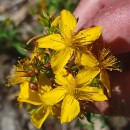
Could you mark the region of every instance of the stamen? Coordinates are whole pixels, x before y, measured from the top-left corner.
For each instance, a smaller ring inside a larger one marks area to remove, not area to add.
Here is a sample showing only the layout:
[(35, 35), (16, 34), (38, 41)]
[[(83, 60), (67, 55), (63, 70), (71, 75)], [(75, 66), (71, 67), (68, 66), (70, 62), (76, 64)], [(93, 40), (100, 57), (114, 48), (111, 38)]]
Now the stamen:
[(117, 66), (117, 63), (119, 63), (115, 57), (116, 56), (110, 55), (110, 50), (103, 48), (105, 49), (103, 49), (100, 51), (99, 60), (101, 67), (105, 69), (112, 70), (119, 70)]

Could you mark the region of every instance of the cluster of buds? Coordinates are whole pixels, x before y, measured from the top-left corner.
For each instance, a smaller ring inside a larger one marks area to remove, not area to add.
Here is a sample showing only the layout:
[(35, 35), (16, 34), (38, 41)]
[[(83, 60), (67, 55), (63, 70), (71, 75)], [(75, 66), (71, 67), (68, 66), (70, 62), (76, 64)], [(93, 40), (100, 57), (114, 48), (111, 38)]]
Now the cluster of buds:
[[(19, 61), (17, 65), (14, 68), (12, 74), (9, 78), (9, 85), (20, 84), (20, 91), (18, 95), (18, 101), (21, 103), (25, 103), (32, 104), (31, 120), (34, 125), (39, 129), (43, 123), (48, 116), (51, 115), (59, 119), (61, 123), (66, 123), (71, 121), (75, 118), (85, 114), (86, 111), (81, 110), (81, 106), (82, 102), (87, 101), (91, 102), (96, 101), (101, 101), (108, 100), (111, 96), (111, 91), (110, 82), (109, 78), (108, 71), (117, 70), (119, 71), (118, 62), (115, 56), (111, 55), (110, 50), (105, 48), (104, 46), (99, 48), (98, 43), (93, 43), (101, 36), (102, 27), (98, 26), (79, 31), (76, 32), (77, 19), (73, 15), (72, 13), (66, 10), (62, 10), (59, 16), (57, 16), (54, 20), (51, 16), (43, 15), (43, 17), (39, 17), (39, 19), (45, 28), (44, 34), (35, 37), (29, 40), (28, 44), (35, 43), (30, 57), (27, 57)], [(98, 46), (98, 50), (94, 49)]]

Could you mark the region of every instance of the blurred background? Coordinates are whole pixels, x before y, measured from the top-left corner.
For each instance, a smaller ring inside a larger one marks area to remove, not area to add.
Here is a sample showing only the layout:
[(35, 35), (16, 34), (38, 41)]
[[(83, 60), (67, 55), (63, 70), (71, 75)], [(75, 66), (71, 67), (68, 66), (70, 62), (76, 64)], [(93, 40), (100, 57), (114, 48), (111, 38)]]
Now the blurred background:
[[(43, 10), (49, 12), (56, 12), (57, 14), (63, 9), (67, 9), (72, 12), (77, 5), (79, 0), (23, 0), (0, 0), (0, 130), (38, 130), (30, 123), (30, 118), (27, 111), (27, 108), (20, 108), (18, 103), (16, 97), (19, 91), (19, 86), (9, 87), (4, 86), (7, 82), (7, 77), (11, 74), (12, 66), (16, 64), (18, 59), (24, 58), (23, 57), (28, 54), (24, 50), (27, 41), (31, 38), (43, 32), (43, 28), (41, 24), (37, 21), (37, 17), (41, 14)], [(59, 121), (51, 117), (46, 120), (41, 129), (42, 130), (130, 130), (130, 119), (122, 117), (113, 117), (103, 116), (95, 114), (88, 114), (88, 122), (86, 119), (80, 120), (76, 119), (70, 123), (61, 125)]]

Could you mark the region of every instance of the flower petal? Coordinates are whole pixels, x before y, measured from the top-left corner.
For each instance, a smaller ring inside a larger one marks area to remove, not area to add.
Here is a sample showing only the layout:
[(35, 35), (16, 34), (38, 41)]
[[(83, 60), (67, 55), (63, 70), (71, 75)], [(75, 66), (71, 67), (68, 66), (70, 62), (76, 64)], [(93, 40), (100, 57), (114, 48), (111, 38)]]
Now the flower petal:
[(77, 81), (79, 85), (82, 84), (88, 84), (99, 74), (100, 70), (98, 67), (93, 67), (95, 68), (87, 68), (79, 71), (76, 77)]
[(56, 73), (60, 72), (67, 63), (70, 58), (71, 57), (73, 53), (73, 49), (69, 48), (66, 48), (57, 52), (52, 56), (51, 63), (52, 68), (54, 72), (55, 73)]
[(89, 67), (94, 67), (98, 65), (99, 64), (95, 57), (93, 56), (91, 52), (88, 52), (88, 54), (82, 53), (81, 60), (81, 65)]
[(94, 27), (83, 30), (76, 34), (75, 39), (75, 40), (81, 44), (81, 45), (85, 45), (90, 44), (92, 43), (100, 37), (102, 28), (101, 26), (96, 26), (98, 27)]
[(111, 97), (111, 95), (110, 82), (109, 77), (106, 71), (107, 70), (101, 70), (100, 77), (100, 79), (107, 91), (109, 97)]
[(65, 46), (64, 42), (60, 34), (53, 34), (46, 36), (37, 40), (36, 42), (38, 43), (38, 47), (41, 48), (50, 48), (54, 50), (60, 50), (64, 48)]
[(42, 103), (42, 102), (39, 95), (37, 91), (33, 91), (33, 90), (29, 88), (29, 82), (26, 81), (24, 82), (20, 85), (20, 92), (18, 96), (18, 101), (22, 102), (26, 102), (34, 105), (41, 105)]
[(60, 28), (61, 34), (64, 38), (66, 40), (67, 39), (71, 39), (73, 33), (76, 28), (76, 25), (77, 21), (75, 17), (74, 17), (72, 13), (66, 10), (61, 11), (61, 15), (60, 13), (61, 19), (61, 23)]
[(73, 120), (80, 112), (80, 108), (79, 103), (73, 96), (69, 95), (67, 95), (64, 99), (62, 103), (61, 114), (61, 123), (69, 122)]
[(56, 74), (55, 77), (55, 81), (58, 85), (65, 86), (71, 86), (72, 83), (72, 86), (75, 82), (75, 80), (71, 74), (67, 73), (68, 72), (64, 69), (63, 68), (61, 72)]
[(60, 20), (60, 16), (57, 16), (53, 21), (51, 24), (51, 26), (55, 27), (59, 24)]
[(79, 101), (80, 100), (87, 100), (102, 101), (107, 100), (107, 98), (105, 94), (104, 95), (103, 90), (95, 87), (91, 87), (87, 86), (88, 87), (83, 87), (79, 88), (77, 93)]
[(42, 96), (42, 100), (45, 104), (49, 105), (53, 105), (59, 102), (64, 98), (66, 94), (66, 90), (65, 89), (61, 87), (58, 87), (54, 89), (47, 93), (46, 93)]
[(34, 125), (36, 127), (39, 129), (40, 129), (43, 123), (46, 119), (50, 113), (51, 110), (48, 108), (46, 107), (48, 106), (41, 106), (40, 108), (36, 109), (31, 117), (31, 121)]

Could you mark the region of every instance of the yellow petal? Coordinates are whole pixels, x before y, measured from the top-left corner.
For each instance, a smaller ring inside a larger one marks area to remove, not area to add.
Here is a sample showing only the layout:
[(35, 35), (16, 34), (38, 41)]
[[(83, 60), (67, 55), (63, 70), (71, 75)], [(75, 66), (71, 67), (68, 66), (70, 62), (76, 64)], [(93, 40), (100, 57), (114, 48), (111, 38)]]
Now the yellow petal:
[(80, 112), (80, 108), (79, 103), (73, 96), (69, 95), (67, 95), (63, 101), (62, 103), (61, 114), (61, 123), (69, 122), (73, 120)]
[(98, 67), (93, 67), (95, 68), (87, 68), (79, 71), (76, 77), (76, 79), (79, 85), (80, 84), (88, 84), (99, 74), (100, 70)]
[(96, 26), (98, 27), (94, 27), (83, 30), (76, 34), (75, 39), (75, 40), (81, 44), (81, 45), (85, 45), (90, 44), (92, 43), (100, 37), (102, 28), (101, 26)]
[(29, 82), (26, 81), (24, 82), (20, 85), (20, 92), (18, 96), (18, 101), (22, 102), (26, 102), (34, 105), (41, 105), (42, 103), (42, 102), (38, 93), (38, 92), (33, 90), (29, 88)]
[(49, 108), (46, 106), (41, 106), (40, 108), (36, 109), (31, 117), (31, 121), (34, 125), (36, 127), (39, 129), (40, 129), (43, 123), (46, 119), (50, 113), (50, 108)]
[(75, 82), (75, 80), (71, 74), (67, 73), (68, 72), (64, 69), (63, 68), (61, 72), (56, 74), (55, 77), (55, 81), (58, 85), (65, 86), (71, 86), (72, 83), (72, 86)]
[(51, 26), (55, 27), (59, 24), (60, 20), (60, 16), (57, 16), (51, 24)]
[(110, 83), (109, 77), (106, 71), (107, 70), (101, 70), (100, 77), (100, 79), (107, 91), (109, 97), (111, 97)]
[(70, 58), (71, 57), (73, 53), (73, 49), (69, 48), (66, 48), (57, 52), (52, 56), (51, 63), (52, 68), (54, 72), (55, 73), (56, 73), (60, 72), (67, 63)]
[(65, 89), (61, 87), (58, 87), (54, 89), (47, 93), (46, 93), (42, 96), (42, 100), (45, 104), (49, 105), (53, 105), (59, 102), (64, 98), (66, 94), (66, 90)]
[(71, 12), (67, 11), (68, 10), (65, 10), (61, 11), (61, 15), (60, 13), (61, 19), (61, 23), (60, 28), (61, 34), (64, 38), (66, 40), (67, 39), (71, 39), (73, 33), (76, 28), (76, 23), (77, 23), (76, 19)]
[(87, 86), (88, 87), (82, 87), (78, 89), (78, 93), (77, 94), (78, 100), (87, 100), (102, 101), (107, 100), (107, 98), (105, 94), (104, 95), (103, 90), (95, 87), (91, 87)]
[(60, 50), (64, 48), (65, 46), (64, 42), (60, 34), (53, 34), (46, 36), (37, 40), (36, 42), (38, 43), (38, 47), (41, 48), (49, 48), (55, 50)]
[(96, 59), (92, 54), (91, 52), (88, 52), (88, 54), (82, 53), (81, 60), (81, 65), (89, 67), (94, 67), (98, 65), (98, 61)]

